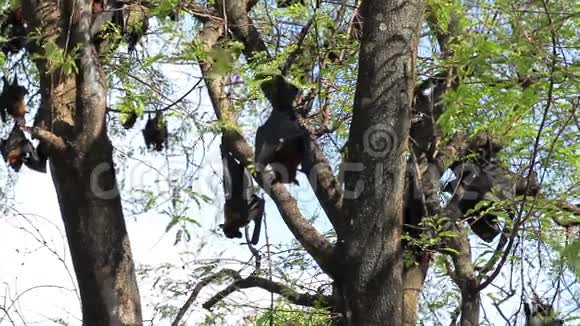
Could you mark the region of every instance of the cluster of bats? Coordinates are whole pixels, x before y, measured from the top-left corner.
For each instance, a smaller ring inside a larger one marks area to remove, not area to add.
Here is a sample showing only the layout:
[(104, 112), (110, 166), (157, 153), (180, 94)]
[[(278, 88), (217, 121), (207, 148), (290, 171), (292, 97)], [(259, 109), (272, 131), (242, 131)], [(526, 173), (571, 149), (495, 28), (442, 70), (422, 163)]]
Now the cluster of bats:
[[(275, 176), (271, 182), (291, 183), (298, 184), (296, 177), (299, 165), (303, 163), (308, 154), (310, 141), (307, 131), (301, 127), (292, 108), (287, 106), (275, 106), (267, 120), (257, 130), (255, 138), (255, 169), (256, 173), (262, 173), (268, 165), (272, 168)], [(251, 181), (252, 177), (248, 170), (239, 162), (235, 159), (232, 153), (226, 150), (226, 141), (222, 138), (221, 152), (223, 165), (223, 182), (225, 198), (224, 213), (224, 224), (219, 225), (227, 238), (242, 238), (241, 229), (254, 220), (254, 229), (251, 241), (253, 245), (258, 244), (264, 208), (264, 199), (258, 196)]]
[[(22, 129), (25, 127), (25, 115), (28, 113), (26, 105), (25, 96), (29, 93), (25, 87), (18, 84), (18, 79), (15, 72), (12, 83), (4, 75), (2, 78), (3, 86), (0, 95), (0, 116), (3, 123), (8, 123), (10, 119), (14, 120), (14, 125), (10, 133), (6, 139), (0, 139), (0, 151), (4, 159), (14, 171), (19, 172), (23, 164), (31, 169), (39, 172), (46, 173), (46, 168), (47, 156), (42, 146), (35, 148), (31, 142), (25, 135)], [(18, 7), (14, 9), (8, 9), (0, 14), (0, 33), (6, 39), (0, 47), (5, 56), (14, 55), (21, 51), (26, 45), (26, 26), (22, 8)]]
[[(0, 151), (4, 159), (14, 171), (19, 172), (23, 164), (36, 171), (46, 172), (47, 156), (42, 146), (35, 147), (23, 132), (27, 112), (25, 98), (28, 92), (24, 86), (18, 85), (18, 79), (15, 74), (12, 84), (3, 76), (3, 88), (0, 97), (0, 115), (4, 123), (8, 122), (9, 117), (15, 121), (14, 126), (6, 139), (0, 140)], [(103, 28), (104, 24), (110, 21), (119, 27), (123, 38), (127, 41), (129, 50), (133, 49), (148, 27), (144, 6), (133, 6), (122, 8), (123, 2), (117, 1), (95, 0), (92, 5), (93, 16), (91, 30), (95, 44), (102, 40), (104, 32)], [(6, 39), (0, 47), (2, 51), (6, 56), (18, 53), (26, 46), (26, 26), (21, 7), (9, 9), (0, 14), (0, 31)], [(157, 112), (154, 117), (149, 119), (143, 132), (147, 147), (159, 151), (167, 146), (167, 126), (161, 114)], [(123, 124), (124, 128), (132, 128), (138, 116), (133, 112)], [(135, 20), (140, 20), (136, 24)]]
[[(109, 22), (119, 30), (123, 40), (127, 42), (129, 52), (133, 52), (139, 41), (149, 28), (149, 21), (148, 9), (142, 2), (137, 0), (133, 1), (94, 0), (93, 0), (92, 7), (91, 35), (96, 46), (98, 49), (100, 44), (109, 40), (110, 30), (106, 29)], [(178, 19), (174, 11), (169, 17), (173, 20)], [(114, 44), (118, 44), (119, 39), (112, 40)]]
[[(118, 28), (122, 37), (128, 43), (128, 51), (132, 52), (139, 41), (147, 31), (149, 24), (148, 8), (140, 1), (126, 1), (94, 0), (92, 4), (92, 15), (91, 34), (97, 49), (101, 43), (107, 40), (108, 31), (105, 24), (110, 23)], [(168, 146), (168, 132), (167, 123), (161, 111), (156, 111), (154, 115), (149, 117), (142, 132), (147, 149), (151, 149), (157, 151), (161, 151)], [(136, 112), (132, 111), (127, 113), (125, 118), (120, 124), (126, 129), (131, 129), (135, 124), (139, 116)], [(168, 17), (174, 21), (177, 19), (177, 12), (173, 11)], [(115, 43), (120, 40), (114, 40)]]

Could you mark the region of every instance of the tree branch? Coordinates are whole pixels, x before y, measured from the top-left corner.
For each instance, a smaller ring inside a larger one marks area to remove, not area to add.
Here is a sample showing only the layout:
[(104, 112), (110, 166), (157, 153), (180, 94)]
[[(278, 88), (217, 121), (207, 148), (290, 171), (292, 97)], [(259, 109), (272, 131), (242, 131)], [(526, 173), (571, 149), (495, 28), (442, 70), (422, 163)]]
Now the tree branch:
[[(580, 205), (578, 204), (574, 205), (562, 200), (558, 200), (553, 203), (553, 204), (560, 209), (567, 212), (571, 213), (575, 215), (580, 216)], [(556, 217), (553, 217), (554, 222), (560, 226), (565, 227), (569, 227), (576, 226), (580, 225), (580, 220), (576, 219), (572, 220), (563, 220)]]
[(79, 71), (76, 79), (77, 87), (75, 113), (75, 129), (77, 132), (77, 142), (80, 150), (83, 154), (91, 149), (95, 141), (106, 139), (106, 126), (105, 117), (107, 109), (106, 103), (107, 93), (106, 81), (98, 55), (92, 40), (91, 31), (92, 1), (83, 0), (85, 1), (76, 1), (71, 5), (72, 13), (71, 26), (72, 34), (72, 48), (79, 47), (79, 55), (77, 63)]
[(181, 5), (182, 8), (204, 24), (211, 20), (219, 22), (223, 20), (217, 13), (213, 8), (208, 8), (201, 4), (196, 1), (183, 1)]
[(218, 303), (229, 295), (241, 289), (254, 288), (261, 288), (269, 292), (277, 294), (283, 297), (291, 303), (302, 306), (311, 307), (316, 307), (320, 306), (329, 307), (333, 306), (333, 302), (331, 297), (320, 294), (315, 295), (306, 293), (299, 293), (291, 288), (276, 282), (261, 277), (251, 276), (243, 278), (238, 274), (233, 277), (235, 281), (224, 289), (216, 294), (201, 306), (209, 311), (212, 308)]
[(33, 138), (38, 139), (43, 142), (47, 144), (51, 155), (54, 154), (60, 154), (64, 153), (67, 149), (67, 145), (64, 140), (60, 137), (51, 132), (38, 127), (20, 127), (25, 131), (29, 132)]
[(241, 279), (239, 273), (233, 270), (229, 269), (223, 269), (215, 274), (210, 276), (203, 279), (198, 283), (197, 283), (192, 292), (184, 304), (179, 310), (174, 320), (171, 325), (174, 326), (178, 326), (181, 320), (187, 311), (196, 299), (201, 290), (207, 285), (217, 279), (223, 278), (228, 276), (235, 279)]

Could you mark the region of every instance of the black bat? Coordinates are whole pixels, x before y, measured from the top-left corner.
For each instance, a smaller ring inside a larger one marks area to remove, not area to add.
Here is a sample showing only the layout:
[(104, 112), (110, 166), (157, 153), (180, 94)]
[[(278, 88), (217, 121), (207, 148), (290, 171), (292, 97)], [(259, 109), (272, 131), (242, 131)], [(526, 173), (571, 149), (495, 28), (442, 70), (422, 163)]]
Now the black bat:
[(24, 164), (33, 170), (40, 172), (46, 172), (46, 155), (42, 154), (40, 155), (29, 140), (25, 136), (23, 132), (16, 123), (8, 138), (0, 140), (0, 149), (4, 159), (14, 171), (18, 172)]
[(46, 167), (48, 156), (46, 149), (46, 147), (41, 144), (39, 144), (36, 149), (36, 156), (32, 155), (29, 159), (25, 160), (25, 165), (32, 170), (43, 173), (46, 173), (47, 168)]
[(24, 117), (27, 112), (25, 100), (25, 95), (28, 94), (28, 90), (23, 86), (18, 85), (18, 82), (16, 74), (11, 85), (4, 75), (2, 78), (3, 82), (3, 89), (0, 95), (0, 114), (3, 122), (6, 122), (6, 113), (13, 117), (16, 121), (23, 125), (24, 123)]
[(100, 50), (101, 44), (109, 41), (115, 44), (117, 44), (121, 39), (112, 37), (117, 34), (113, 32), (115, 28), (121, 31), (124, 31), (123, 4), (119, 1), (110, 1), (96, 0), (93, 1), (92, 14), (92, 20), (90, 32), (97, 50)]
[(157, 112), (153, 119), (149, 118), (143, 131), (144, 140), (148, 149), (152, 148), (157, 151), (162, 151), (164, 147), (168, 147), (168, 132), (167, 125), (160, 112)]
[(121, 123), (124, 129), (130, 129), (133, 127), (137, 120), (138, 116), (136, 112), (132, 111), (128, 113), (125, 113), (124, 115), (124, 119)]
[(1, 48), (4, 54), (7, 55), (17, 53), (26, 46), (26, 29), (24, 23), (23, 11), (21, 7), (18, 8), (13, 10), (8, 11), (5, 16), (6, 17), (0, 27), (0, 33), (8, 40), (2, 44)]
[(243, 236), (239, 229), (248, 225), (250, 221), (254, 221), (254, 231), (250, 242), (254, 245), (258, 244), (265, 203), (264, 199), (257, 196), (251, 180), (251, 175), (241, 164), (237, 162), (231, 154), (225, 150), (223, 143), (221, 147), (223, 166), (223, 182), (225, 198), (224, 213), (224, 224), (219, 225), (227, 238), (240, 238)]
[(138, 4), (134, 4), (136, 5), (128, 6), (124, 11), (124, 21), (123, 25), (124, 27), (122, 31), (125, 40), (128, 44), (128, 52), (131, 53), (135, 51), (135, 47), (146, 33), (149, 27), (148, 21), (149, 19), (149, 10), (145, 6)]
[(309, 145), (309, 139), (306, 131), (299, 124), (293, 112), (289, 111), (285, 111), (273, 110), (270, 116), (263, 125), (258, 128), (256, 133), (255, 144), (256, 149), (255, 158), (257, 172), (262, 172), (269, 163), (276, 173), (276, 181), (287, 183), (291, 182), (297, 184), (296, 176), (298, 167), (303, 161), (308, 151)]
[[(458, 206), (462, 214), (469, 214), (467, 220), (473, 232), (484, 241), (489, 242), (493, 241), (497, 235), (501, 233), (501, 229), (496, 215), (493, 211), (484, 212), (492, 207), (494, 201), (509, 199), (513, 199), (514, 193), (510, 194), (509, 189), (503, 189), (510, 181), (505, 179), (503, 172), (499, 167), (492, 164), (488, 164), (482, 168), (475, 168), (475, 165), (456, 165), (454, 171), (458, 178), (450, 182), (443, 190), (452, 194), (456, 192), (456, 189), (462, 188), (456, 193), (460, 195)], [(515, 214), (511, 208), (501, 208), (512, 220)], [(476, 209), (477, 205), (484, 200), (492, 201), (488, 204), (483, 205)]]

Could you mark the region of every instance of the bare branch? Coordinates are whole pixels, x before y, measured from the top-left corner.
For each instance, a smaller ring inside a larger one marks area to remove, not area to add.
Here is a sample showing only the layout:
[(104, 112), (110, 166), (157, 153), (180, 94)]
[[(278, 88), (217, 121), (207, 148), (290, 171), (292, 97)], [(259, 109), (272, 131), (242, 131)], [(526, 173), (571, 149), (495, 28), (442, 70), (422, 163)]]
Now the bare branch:
[(209, 8), (195, 1), (181, 1), (181, 7), (186, 11), (193, 15), (195, 18), (204, 23), (206, 23), (211, 20), (214, 21), (219, 22), (223, 20), (217, 13), (213, 8)]
[[(555, 206), (563, 210), (564, 211), (566, 211), (575, 215), (580, 215), (580, 205), (577, 204), (575, 205), (568, 203), (569, 202), (559, 200), (554, 203)], [(564, 221), (561, 220), (557, 218), (553, 218), (554, 221), (559, 225), (563, 227), (568, 227), (580, 225), (580, 220)]]
[(22, 130), (30, 133), (32, 137), (40, 140), (44, 142), (48, 145), (49, 150), (55, 154), (62, 154), (67, 150), (67, 146), (64, 140), (60, 137), (51, 132), (38, 127), (21, 127)]
[(291, 288), (276, 282), (260, 277), (254, 276), (250, 276), (246, 278), (241, 278), (239, 274), (235, 277), (236, 281), (231, 284), (211, 298), (202, 305), (204, 308), (209, 310), (230, 294), (242, 289), (253, 288), (261, 288), (269, 292), (277, 294), (283, 297), (291, 303), (302, 306), (312, 307), (319, 306), (330, 307), (333, 305), (333, 301), (331, 297), (320, 294), (315, 295), (306, 293), (301, 293), (297, 292)]
[(198, 283), (197, 283), (192, 292), (184, 304), (179, 310), (174, 320), (171, 325), (174, 326), (178, 326), (181, 320), (187, 311), (196, 299), (201, 290), (207, 285), (217, 279), (226, 277), (230, 277), (234, 279), (241, 279), (239, 273), (233, 270), (227, 269), (223, 269), (215, 274), (210, 276), (203, 279)]

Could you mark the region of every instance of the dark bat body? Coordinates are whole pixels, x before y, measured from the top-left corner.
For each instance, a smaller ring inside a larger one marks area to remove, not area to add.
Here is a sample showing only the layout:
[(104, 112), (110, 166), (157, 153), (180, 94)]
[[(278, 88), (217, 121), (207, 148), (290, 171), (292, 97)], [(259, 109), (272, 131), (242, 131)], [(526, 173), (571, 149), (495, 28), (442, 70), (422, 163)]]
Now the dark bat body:
[(22, 130), (21, 130), (16, 123), (9, 136), (6, 140), (0, 140), (0, 150), (5, 161), (9, 163), (10, 167), (15, 171), (18, 172), (24, 164), (33, 170), (40, 172), (46, 172), (46, 155), (42, 154), (39, 154), (30, 141), (25, 136)]
[(137, 120), (138, 116), (134, 111), (132, 111), (126, 114), (125, 113), (124, 119), (121, 123), (124, 129), (131, 129), (135, 124)]
[[(515, 215), (514, 207), (503, 207), (492, 210), (493, 202), (512, 200), (516, 197), (524, 194), (535, 195), (539, 190), (539, 185), (535, 177), (531, 178), (529, 187), (527, 187), (527, 178), (523, 178), (512, 173), (497, 163), (497, 156), (502, 148), (501, 144), (494, 141), (487, 135), (479, 135), (469, 143), (470, 152), (476, 156), (467, 159), (463, 162), (459, 161), (452, 164), (450, 168), (458, 178), (443, 190), (459, 196), (458, 206), (461, 212), (466, 216), (473, 232), (486, 242), (491, 242), (502, 231), (497, 219), (497, 211), (501, 210), (512, 220)], [(490, 204), (477, 205), (484, 200), (488, 200)]]
[(277, 174), (276, 181), (287, 183), (291, 182), (297, 184), (296, 176), (298, 167), (304, 159), (308, 151), (308, 140), (307, 132), (300, 127), (293, 112), (273, 110), (270, 116), (264, 124), (257, 129), (255, 142), (256, 150), (255, 158), (256, 166), (256, 171), (262, 172), (269, 163)]
[(148, 20), (149, 19), (148, 14), (149, 14), (148, 9), (144, 6), (138, 3), (128, 7), (124, 12), (124, 27), (123, 32), (124, 38), (128, 44), (128, 53), (134, 52), (136, 46), (147, 31), (149, 27)]
[(164, 147), (167, 147), (168, 143), (168, 132), (167, 125), (160, 113), (156, 113), (155, 117), (152, 119), (148, 119), (143, 134), (146, 145), (148, 149), (152, 148), (157, 151), (162, 151)]
[(26, 43), (26, 31), (24, 23), (22, 8), (19, 7), (4, 14), (2, 25), (0, 27), (0, 31), (5, 38), (9, 40), (2, 45), (2, 50), (5, 55), (13, 54), (17, 53), (25, 47)]
[[(517, 194), (514, 181), (509, 179), (507, 171), (497, 163), (497, 156), (503, 146), (486, 134), (479, 134), (468, 143), (469, 154), (476, 156), (455, 162), (449, 167), (457, 177), (442, 190), (458, 197), (458, 208), (466, 218), (473, 232), (484, 241), (489, 242), (493, 241), (502, 231), (498, 221), (497, 213), (491, 211), (486, 213), (492, 207), (494, 202), (510, 199), (514, 199)], [(511, 207), (504, 208), (500, 208), (511, 218), (515, 216)], [(491, 203), (478, 206), (484, 199)]]
[(224, 224), (220, 225), (224, 233), (227, 238), (241, 238), (242, 236), (240, 229), (248, 225), (250, 221), (254, 221), (254, 229), (251, 241), (253, 245), (258, 244), (264, 210), (265, 201), (256, 195), (254, 189), (249, 172), (239, 163), (234, 159), (232, 155), (225, 150), (222, 144), (222, 151), (224, 186), (225, 201), (224, 210)]
[(0, 95), (0, 114), (3, 122), (6, 122), (6, 113), (13, 117), (19, 124), (24, 125), (24, 117), (27, 112), (26, 108), (25, 97), (28, 93), (27, 89), (23, 86), (18, 85), (17, 77), (16, 74), (11, 85), (5, 77), (2, 77), (3, 83), (3, 89)]
[(479, 210), (474, 211), (478, 203), (489, 198), (488, 194), (492, 194), (493, 181), (489, 175), (482, 173), (478, 173), (473, 175), (465, 175), (461, 178), (463, 189), (463, 195), (458, 205), (461, 213), (466, 214), (471, 211), (470, 216), (467, 220), (473, 232), (484, 241), (491, 242), (501, 231), (496, 216), (492, 214), (482, 214), (480, 213), (490, 208), (490, 205), (483, 205)]

